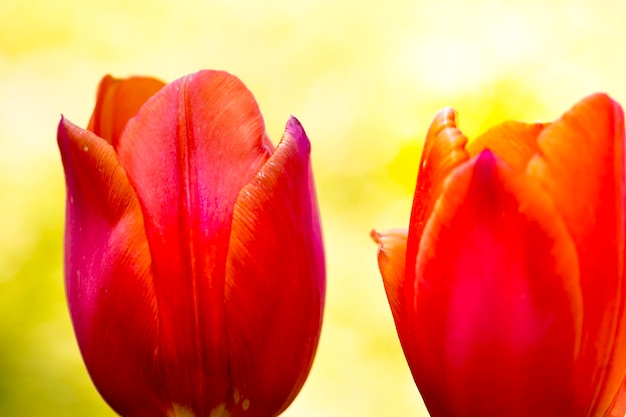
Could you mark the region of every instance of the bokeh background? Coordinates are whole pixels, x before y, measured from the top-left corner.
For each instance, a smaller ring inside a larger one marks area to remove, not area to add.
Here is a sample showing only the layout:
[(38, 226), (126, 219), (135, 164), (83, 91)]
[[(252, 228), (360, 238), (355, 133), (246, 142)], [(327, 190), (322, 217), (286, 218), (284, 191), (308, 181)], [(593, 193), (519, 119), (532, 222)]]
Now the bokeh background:
[(426, 416), (425, 410), (401, 351), (376, 264), (376, 245), (368, 238), (369, 230), (407, 226), (422, 141), (433, 114), (446, 105), (458, 109), (463, 130), (471, 138), (491, 124), (508, 119), (552, 120), (585, 95), (604, 90), (618, 100), (626, 101), (626, 7), (613, 0), (535, 0), (511, 1), (391, 0), (362, 2), (339, 0), (246, 1), (4, 0), (0, 4), (0, 416), (114, 416), (92, 386), (78, 353), (65, 303), (62, 273), (62, 241), (65, 191), (55, 129), (61, 114), (85, 126), (92, 110), (97, 83), (106, 72), (118, 76), (146, 73), (168, 81), (203, 68), (225, 69), (239, 76), (258, 98), (270, 134), (277, 142), (290, 113), (298, 117), (310, 136), (327, 252), (328, 290), (325, 323), (316, 361), (305, 387), (284, 416)]

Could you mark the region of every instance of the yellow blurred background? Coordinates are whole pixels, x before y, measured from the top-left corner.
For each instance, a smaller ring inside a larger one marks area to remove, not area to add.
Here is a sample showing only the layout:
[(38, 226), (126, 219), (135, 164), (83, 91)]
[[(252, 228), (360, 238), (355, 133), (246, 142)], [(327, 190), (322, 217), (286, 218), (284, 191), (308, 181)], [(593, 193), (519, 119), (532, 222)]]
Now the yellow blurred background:
[(93, 106), (96, 86), (103, 75), (149, 74), (168, 81), (203, 68), (223, 69), (238, 75), (254, 93), (265, 116), (268, 132), (277, 141), (290, 114), (299, 118), (310, 137), (327, 253), (328, 289), (324, 328), (315, 364), (302, 392), (284, 416), (370, 417), (427, 415), (401, 351), (376, 264), (376, 246), (367, 235), (371, 228), (407, 227), (422, 140), (434, 113), (445, 105), (458, 109), (462, 128), (470, 138), (494, 123), (508, 119), (553, 120), (578, 100), (592, 92), (605, 91), (619, 101), (626, 99), (626, 24), (626, 7), (612, 0), (437, 1), (395, 0), (362, 2), (338, 0), (232, 1), (30, 0), (3, 0), (0, 4), (0, 416), (114, 416), (90, 383), (76, 346), (64, 298), (62, 267), (62, 242), (65, 189), (55, 130), (61, 114), (80, 125), (86, 125)]

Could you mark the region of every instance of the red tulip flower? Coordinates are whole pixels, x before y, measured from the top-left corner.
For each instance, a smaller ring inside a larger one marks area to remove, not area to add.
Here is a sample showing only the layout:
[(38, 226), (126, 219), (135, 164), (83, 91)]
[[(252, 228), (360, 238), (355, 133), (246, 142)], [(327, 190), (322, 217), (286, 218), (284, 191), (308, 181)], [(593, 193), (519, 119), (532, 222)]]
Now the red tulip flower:
[(275, 149), (265, 132), (263, 120), (253, 96), (238, 79), (224, 72), (203, 71), (167, 84), (148, 78), (114, 79), (108, 76), (101, 82), (96, 107), (87, 131), (62, 118), (57, 132), (65, 172), (67, 191), (65, 250), (65, 277), (67, 298), (78, 343), (91, 378), (103, 397), (119, 415), (131, 417), (194, 417), (276, 416), (290, 404), (302, 386), (311, 367), (320, 334), (325, 292), (325, 269), (319, 217), (310, 164), (310, 144), (300, 123), (291, 117), (281, 142)]
[(579, 103), (557, 121), (545, 124), (501, 123), (469, 143), (457, 127), (456, 113), (448, 108), (438, 114), (427, 133), (408, 231), (372, 232), (379, 245), (378, 260), (399, 338), (418, 388), (432, 417), (562, 417), (624, 415), (624, 394), (619, 394), (626, 374), (626, 350), (625, 211), (626, 195), (624, 118), (621, 107), (605, 95), (594, 95)]

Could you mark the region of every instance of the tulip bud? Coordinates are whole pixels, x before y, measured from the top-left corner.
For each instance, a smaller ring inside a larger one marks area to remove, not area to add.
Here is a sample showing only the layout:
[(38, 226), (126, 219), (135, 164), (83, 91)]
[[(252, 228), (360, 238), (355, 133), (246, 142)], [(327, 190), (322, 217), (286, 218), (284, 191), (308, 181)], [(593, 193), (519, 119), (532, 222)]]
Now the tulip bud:
[(403, 350), (427, 408), (433, 417), (491, 417), (618, 416), (626, 409), (622, 387), (626, 373), (626, 284), (624, 277), (626, 187), (623, 113), (621, 107), (606, 95), (599, 94), (584, 99), (560, 119), (549, 124), (502, 123), (469, 143), (457, 126), (456, 112), (448, 108), (439, 113), (431, 126), (424, 147), (408, 231), (372, 232), (379, 245), (379, 265)]
[(65, 171), (67, 190), (65, 245), (65, 278), (68, 303), (79, 347), (93, 382), (105, 400), (119, 415), (132, 417), (277, 416), (294, 400), (309, 373), (319, 339), (325, 295), (325, 269), (319, 216), (310, 163), (310, 144), (300, 123), (292, 116), (279, 145), (275, 149), (265, 132), (262, 116), (252, 95), (237, 78), (224, 72), (202, 71), (167, 84), (148, 78), (113, 79), (105, 76), (100, 86), (96, 107), (87, 131), (62, 118), (58, 130), (58, 141)]

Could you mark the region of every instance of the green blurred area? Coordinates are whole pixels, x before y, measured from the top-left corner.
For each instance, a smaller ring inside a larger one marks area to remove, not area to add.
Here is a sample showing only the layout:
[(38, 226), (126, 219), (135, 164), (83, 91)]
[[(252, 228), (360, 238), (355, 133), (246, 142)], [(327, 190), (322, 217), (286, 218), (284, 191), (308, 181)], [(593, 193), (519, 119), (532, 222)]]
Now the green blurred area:
[(359, 4), (345, 1), (211, 1), (150, 2), (104, 1), (4, 0), (0, 5), (0, 416), (113, 416), (88, 379), (74, 339), (64, 298), (62, 264), (62, 241), (65, 191), (55, 135), (61, 112), (75, 123), (85, 125), (91, 112), (97, 83), (106, 72), (114, 75), (147, 74), (169, 81), (202, 68), (225, 69), (239, 76), (255, 94), (265, 117), (268, 131), (277, 142), (290, 113), (301, 120), (311, 140), (327, 252), (328, 294), (324, 329), (314, 368), (303, 390), (285, 416), (379, 416), (426, 415), (398, 343), (376, 263), (376, 245), (367, 237), (371, 228), (407, 227), (422, 141), (432, 116), (444, 105), (458, 109), (462, 128), (470, 138), (493, 124), (510, 118), (529, 121), (554, 119), (582, 97), (596, 91), (606, 91), (619, 101), (626, 99), (626, 83), (623, 78), (626, 56), (615, 48), (626, 41), (625, 7), (611, 1), (511, 1), (479, 0), (470, 2), (394, 0)]

